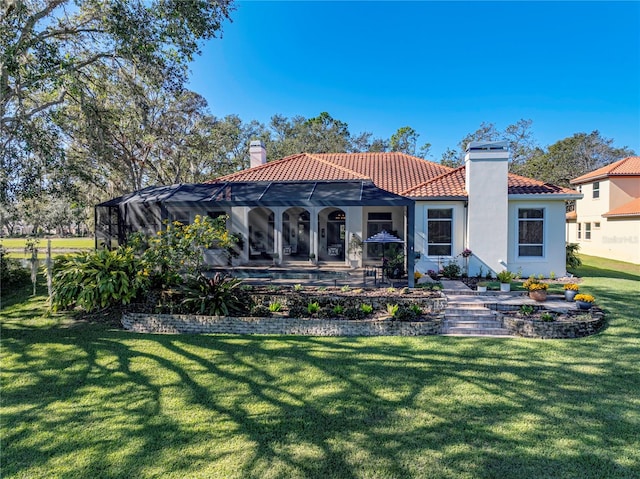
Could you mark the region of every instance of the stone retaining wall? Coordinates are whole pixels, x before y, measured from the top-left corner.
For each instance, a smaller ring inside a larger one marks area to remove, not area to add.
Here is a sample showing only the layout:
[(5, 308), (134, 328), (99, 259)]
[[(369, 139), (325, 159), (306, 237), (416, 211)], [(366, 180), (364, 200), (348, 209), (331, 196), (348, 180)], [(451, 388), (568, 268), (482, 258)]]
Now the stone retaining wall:
[(176, 334), (189, 333), (242, 334), (266, 334), (326, 336), (415, 336), (440, 334), (442, 330), (442, 318), (421, 322), (403, 322), (384, 320), (364, 320), (356, 321), (342, 320), (304, 319), (277, 317), (263, 318), (229, 317), (219, 317), (187, 315), (148, 314), (138, 313), (123, 313), (122, 322), (125, 329), (136, 332), (147, 333), (172, 333)]
[(553, 321), (549, 322), (529, 320), (525, 319), (503, 316), (503, 326), (513, 334), (521, 337), (545, 339), (566, 339), (579, 338), (595, 334), (604, 326), (605, 322), (604, 314), (601, 310), (593, 308), (591, 311), (591, 319), (570, 321)]

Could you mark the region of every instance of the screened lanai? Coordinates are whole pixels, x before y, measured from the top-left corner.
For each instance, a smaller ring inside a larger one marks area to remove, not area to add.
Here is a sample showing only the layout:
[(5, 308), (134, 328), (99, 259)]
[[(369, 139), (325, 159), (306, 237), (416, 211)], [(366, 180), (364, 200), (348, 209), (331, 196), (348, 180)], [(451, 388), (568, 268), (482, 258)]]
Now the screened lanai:
[(363, 240), (367, 234), (367, 224), (374, 225), (372, 218), (379, 218), (382, 213), (406, 241), (407, 251), (413, 251), (413, 200), (380, 189), (370, 181), (240, 182), (227, 182), (204, 184), (182, 184), (147, 188), (100, 204), (95, 207), (97, 247), (113, 247), (124, 242), (130, 233), (140, 231), (151, 234), (162, 229), (164, 220), (191, 223), (196, 215), (228, 216), (228, 229), (247, 238), (243, 257), (246, 262), (268, 259), (289, 260), (315, 257), (319, 260), (341, 262), (348, 261), (348, 240), (354, 235)]

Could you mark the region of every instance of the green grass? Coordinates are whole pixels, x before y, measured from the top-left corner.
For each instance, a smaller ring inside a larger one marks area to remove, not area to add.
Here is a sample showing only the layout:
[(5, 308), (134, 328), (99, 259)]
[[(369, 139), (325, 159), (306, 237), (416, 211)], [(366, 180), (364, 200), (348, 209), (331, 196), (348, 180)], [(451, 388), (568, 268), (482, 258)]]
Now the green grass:
[[(71, 237), (69, 238), (51, 238), (52, 255), (55, 256), (69, 252), (93, 249), (95, 245), (93, 237), (85, 238)], [(25, 253), (25, 246), (27, 238), (0, 238), (0, 245), (9, 250), (6, 257), (20, 259), (30, 258), (30, 254)], [(40, 258), (44, 258), (46, 254), (48, 239), (42, 238), (38, 246)]]
[(576, 341), (440, 337), (350, 338), (208, 335), (139, 335), (97, 324), (73, 321), (67, 314), (41, 319), (45, 297), (24, 298), (28, 290), (18, 291), (6, 298), (2, 312), (2, 351), (1, 455), (3, 478), (463, 478), (640, 478), (640, 307), (638, 303), (638, 274), (621, 278), (618, 263), (593, 263), (586, 257), (584, 269), (597, 268), (604, 275), (585, 277), (580, 290), (594, 294), (610, 320), (602, 333)]

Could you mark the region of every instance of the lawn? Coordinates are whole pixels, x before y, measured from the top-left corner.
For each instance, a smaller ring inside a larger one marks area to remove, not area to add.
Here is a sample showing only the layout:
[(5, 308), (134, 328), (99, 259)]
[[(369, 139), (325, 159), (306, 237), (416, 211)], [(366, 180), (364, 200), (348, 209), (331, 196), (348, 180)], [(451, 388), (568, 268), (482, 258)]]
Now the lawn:
[(1, 455), (3, 478), (421, 478), (640, 478), (640, 307), (637, 302), (640, 276), (612, 262), (596, 263), (588, 257), (578, 273), (596, 268), (602, 274), (585, 277), (580, 290), (594, 294), (610, 318), (607, 329), (598, 335), (578, 340), (543, 340), (437, 337), (324, 338), (283, 336), (177, 335), (135, 335), (106, 325), (75, 321), (64, 315), (42, 318), (44, 296), (24, 299), (28, 289), (5, 296), (2, 314), (2, 352)]
[[(68, 238), (51, 238), (51, 248), (54, 255), (72, 251), (88, 250), (93, 249), (95, 245), (93, 237), (79, 238), (81, 237), (70, 237)], [(27, 238), (0, 238), (0, 244), (9, 251), (8, 256), (12, 258), (25, 258), (30, 257), (24, 253)], [(42, 238), (38, 245), (39, 255), (42, 259), (45, 256), (47, 247), (47, 238)]]

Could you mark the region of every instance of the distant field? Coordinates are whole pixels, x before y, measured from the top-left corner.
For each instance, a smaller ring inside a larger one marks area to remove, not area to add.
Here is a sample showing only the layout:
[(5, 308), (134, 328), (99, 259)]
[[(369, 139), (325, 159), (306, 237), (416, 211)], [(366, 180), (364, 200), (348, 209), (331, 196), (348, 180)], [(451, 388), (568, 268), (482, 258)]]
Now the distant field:
[[(71, 238), (51, 238), (51, 246), (53, 255), (82, 250), (89, 250), (94, 248), (94, 238), (90, 237), (86, 238), (80, 238), (75, 237)], [(0, 244), (8, 250), (8, 257), (13, 258), (26, 258), (24, 250), (27, 238), (0, 238)], [(46, 252), (48, 239), (41, 239), (38, 246), (39, 252), (39, 256), (43, 256)]]

